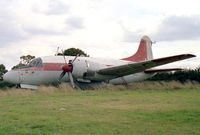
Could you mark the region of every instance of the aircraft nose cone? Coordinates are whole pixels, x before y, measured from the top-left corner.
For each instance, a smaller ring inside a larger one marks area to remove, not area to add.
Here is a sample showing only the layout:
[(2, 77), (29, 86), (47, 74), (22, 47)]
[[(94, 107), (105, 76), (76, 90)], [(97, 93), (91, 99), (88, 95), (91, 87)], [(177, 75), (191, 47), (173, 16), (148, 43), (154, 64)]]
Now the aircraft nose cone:
[(17, 76), (15, 72), (10, 71), (8, 72), (3, 75), (3, 79), (4, 81), (16, 84), (20, 83), (19, 82), (17, 78)]
[(3, 76), (3, 80), (6, 81), (7, 81), (7, 79), (6, 72)]
[(9, 77), (8, 72), (3, 75), (3, 80), (7, 82), (11, 82), (10, 81)]

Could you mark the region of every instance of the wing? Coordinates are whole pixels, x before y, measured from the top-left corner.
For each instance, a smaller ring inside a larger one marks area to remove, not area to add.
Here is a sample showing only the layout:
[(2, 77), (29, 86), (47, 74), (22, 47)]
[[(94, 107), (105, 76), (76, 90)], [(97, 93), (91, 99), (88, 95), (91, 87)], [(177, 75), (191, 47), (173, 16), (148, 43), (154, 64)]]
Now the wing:
[(190, 54), (181, 54), (183, 55), (178, 55), (167, 57), (161, 58), (150, 60), (139, 62), (134, 63), (132, 62), (129, 63), (124, 65), (111, 67), (109, 68), (102, 69), (96, 72), (102, 75), (109, 75), (119, 77), (136, 73), (145, 71), (147, 69), (158, 66), (166, 64), (173, 62), (190, 58), (195, 57), (197, 56)]

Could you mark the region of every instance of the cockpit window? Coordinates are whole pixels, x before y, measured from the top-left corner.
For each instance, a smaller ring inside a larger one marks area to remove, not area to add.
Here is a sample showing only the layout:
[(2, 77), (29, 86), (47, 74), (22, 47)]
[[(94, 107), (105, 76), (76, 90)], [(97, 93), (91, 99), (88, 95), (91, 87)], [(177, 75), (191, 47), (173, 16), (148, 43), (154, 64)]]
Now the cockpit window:
[(37, 67), (42, 68), (43, 67), (42, 60), (41, 58), (36, 58), (32, 60), (31, 61), (28, 65), (27, 65), (20, 67), (14, 69), (21, 69), (33, 67)]
[(43, 67), (42, 60), (41, 58), (36, 58), (32, 60), (29, 64), (30, 67)]

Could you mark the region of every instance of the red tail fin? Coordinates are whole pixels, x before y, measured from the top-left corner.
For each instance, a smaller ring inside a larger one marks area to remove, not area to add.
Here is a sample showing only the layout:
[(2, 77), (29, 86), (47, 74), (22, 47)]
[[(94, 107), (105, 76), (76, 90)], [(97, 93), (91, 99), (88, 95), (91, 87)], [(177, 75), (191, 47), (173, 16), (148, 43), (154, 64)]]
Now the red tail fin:
[(140, 42), (139, 47), (136, 53), (133, 55), (129, 57), (121, 59), (122, 60), (132, 61), (137, 62), (147, 60), (153, 59), (152, 51), (152, 47), (150, 46), (152, 46), (152, 42), (148, 36), (143, 36)]

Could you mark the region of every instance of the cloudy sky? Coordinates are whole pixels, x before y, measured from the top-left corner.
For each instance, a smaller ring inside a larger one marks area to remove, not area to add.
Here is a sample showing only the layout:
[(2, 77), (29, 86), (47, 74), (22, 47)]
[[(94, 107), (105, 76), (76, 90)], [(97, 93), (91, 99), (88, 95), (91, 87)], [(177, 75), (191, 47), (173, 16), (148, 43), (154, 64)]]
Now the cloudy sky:
[(148, 35), (152, 40), (157, 42), (153, 46), (153, 52), (155, 58), (185, 53), (192, 53), (197, 55), (199, 57), (179, 62), (166, 66), (174, 67), (193, 68), (200, 65), (200, 7), (199, 9), (200, 2), (197, 0), (169, 0), (165, 1), (157, 0), (70, 0), (0, 0), (0, 56), (0, 64), (4, 64), (8, 69), (17, 64), (20, 56), (30, 54), (37, 57), (55, 54), (58, 46), (63, 49), (66, 49), (71, 47), (80, 48), (92, 57), (102, 57), (118, 59), (132, 55), (137, 49), (140, 38), (144, 35)]

